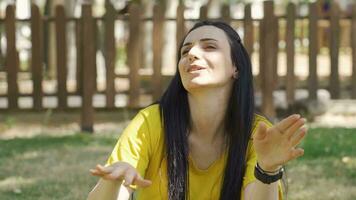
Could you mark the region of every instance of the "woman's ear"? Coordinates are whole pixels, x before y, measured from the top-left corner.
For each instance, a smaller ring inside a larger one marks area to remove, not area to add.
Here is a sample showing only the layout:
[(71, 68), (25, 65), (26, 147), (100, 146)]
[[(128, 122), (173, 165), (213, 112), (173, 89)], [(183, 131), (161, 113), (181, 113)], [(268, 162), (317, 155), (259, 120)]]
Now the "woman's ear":
[(235, 67), (235, 71), (233, 73), (233, 77), (234, 79), (238, 79), (238, 71)]

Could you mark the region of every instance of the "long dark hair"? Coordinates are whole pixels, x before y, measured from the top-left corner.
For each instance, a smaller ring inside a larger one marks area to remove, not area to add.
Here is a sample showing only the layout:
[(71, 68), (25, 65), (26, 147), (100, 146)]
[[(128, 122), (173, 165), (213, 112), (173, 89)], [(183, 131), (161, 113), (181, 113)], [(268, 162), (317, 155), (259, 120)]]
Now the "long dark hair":
[[(241, 39), (235, 30), (230, 26), (224, 22), (208, 21), (203, 21), (195, 24), (190, 30), (187, 35), (193, 30), (202, 26), (214, 26), (224, 31), (229, 41), (231, 52), (231, 59), (233, 64), (239, 72), (239, 78), (234, 80), (232, 91), (225, 116), (225, 136), (227, 143), (227, 160), (224, 172), (224, 177), (220, 193), (220, 200), (240, 199), (241, 194), (242, 182), (246, 166), (246, 154), (248, 142), (250, 138), (254, 114), (254, 103), (253, 80), (250, 57), (241, 43)], [(183, 86), (178, 69), (167, 89), (161, 98), (159, 102), (161, 117), (165, 134), (165, 142), (167, 157), (168, 189), (169, 200), (183, 200), (188, 198), (189, 189), (188, 158), (189, 151), (188, 146), (188, 136), (191, 125), (190, 122), (190, 112), (187, 95), (187, 92)], [(177, 55), (178, 61), (180, 60), (180, 50), (183, 44), (184, 38), (179, 47)]]

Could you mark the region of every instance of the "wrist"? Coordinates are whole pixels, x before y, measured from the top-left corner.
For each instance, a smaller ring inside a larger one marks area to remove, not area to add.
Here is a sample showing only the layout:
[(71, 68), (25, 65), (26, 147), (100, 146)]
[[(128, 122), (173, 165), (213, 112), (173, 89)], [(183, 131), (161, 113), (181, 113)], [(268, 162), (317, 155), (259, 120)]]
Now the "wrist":
[(260, 167), (258, 163), (257, 163), (255, 167), (254, 174), (257, 180), (258, 180), (265, 184), (270, 184), (275, 182), (282, 178), (284, 169), (283, 168), (283, 167), (278, 170), (279, 171), (273, 172), (269, 172), (265, 171)]
[(259, 168), (260, 169), (264, 172), (268, 174), (275, 174), (279, 172), (281, 170), (282, 166), (280, 165), (269, 165), (262, 162), (257, 162), (257, 165)]

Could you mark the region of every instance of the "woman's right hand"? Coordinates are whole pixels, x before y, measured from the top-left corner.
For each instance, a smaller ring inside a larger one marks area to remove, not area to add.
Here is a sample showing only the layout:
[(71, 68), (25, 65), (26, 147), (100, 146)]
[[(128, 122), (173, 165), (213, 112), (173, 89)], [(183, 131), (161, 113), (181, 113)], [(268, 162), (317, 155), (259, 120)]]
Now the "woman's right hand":
[(99, 164), (98, 164), (95, 169), (90, 169), (91, 174), (95, 176), (98, 176), (102, 178), (107, 180), (118, 181), (124, 181), (123, 185), (125, 186), (136, 185), (140, 187), (146, 187), (151, 186), (152, 182), (141, 177), (139, 173), (136, 170), (136, 169), (129, 164), (125, 162), (118, 162), (106, 167)]

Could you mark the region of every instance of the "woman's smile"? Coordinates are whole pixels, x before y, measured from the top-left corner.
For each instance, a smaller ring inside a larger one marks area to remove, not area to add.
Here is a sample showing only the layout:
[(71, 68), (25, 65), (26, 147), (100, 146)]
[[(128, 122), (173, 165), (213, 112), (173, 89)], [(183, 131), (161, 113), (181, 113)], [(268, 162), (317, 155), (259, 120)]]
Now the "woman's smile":
[(189, 65), (187, 72), (189, 73), (193, 73), (199, 71), (204, 70), (207, 68), (197, 65), (191, 65), (190, 67)]

